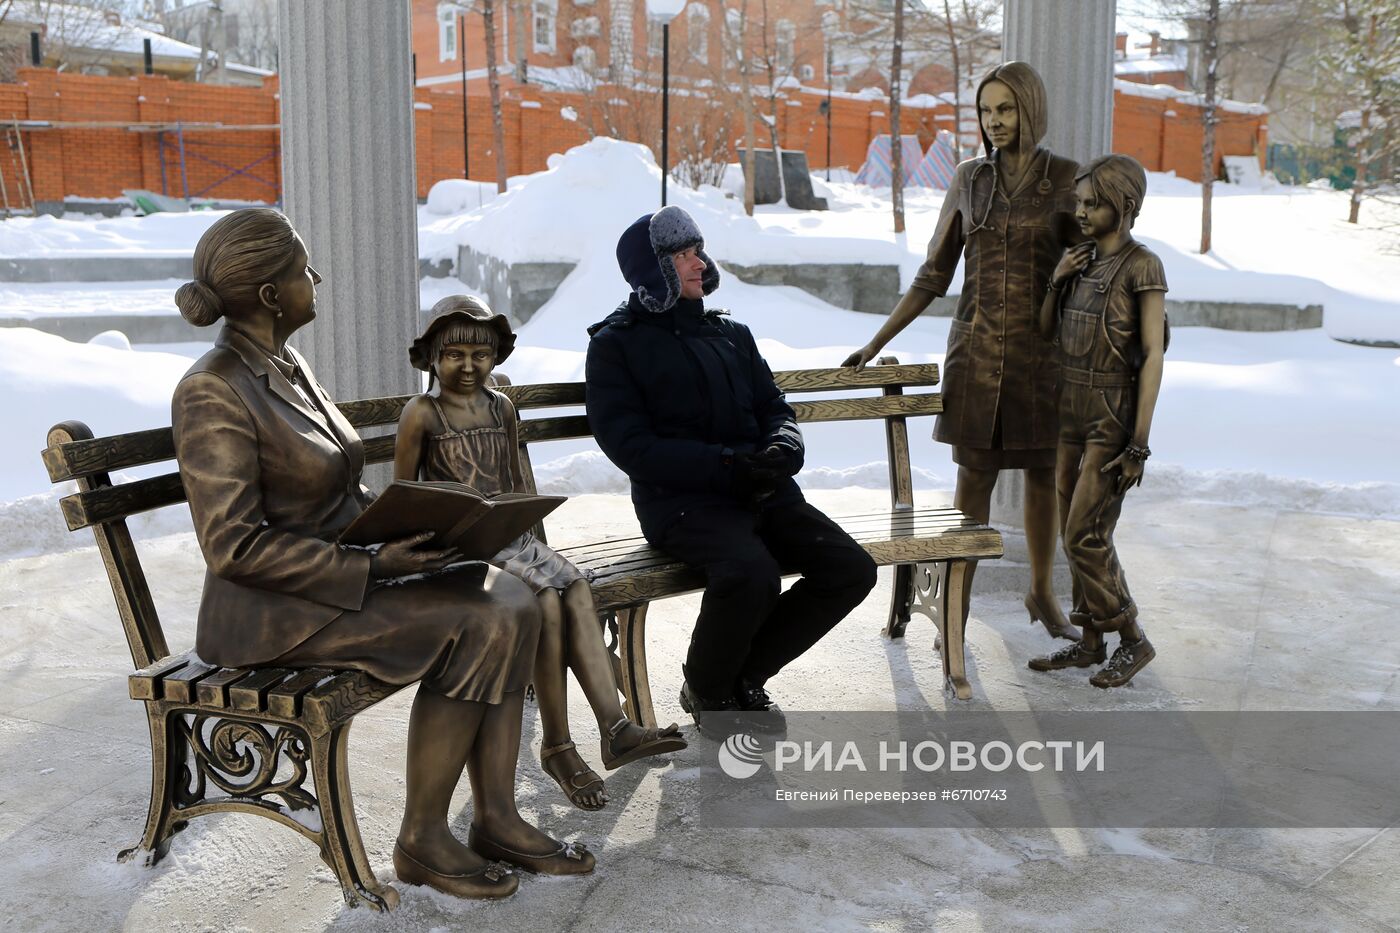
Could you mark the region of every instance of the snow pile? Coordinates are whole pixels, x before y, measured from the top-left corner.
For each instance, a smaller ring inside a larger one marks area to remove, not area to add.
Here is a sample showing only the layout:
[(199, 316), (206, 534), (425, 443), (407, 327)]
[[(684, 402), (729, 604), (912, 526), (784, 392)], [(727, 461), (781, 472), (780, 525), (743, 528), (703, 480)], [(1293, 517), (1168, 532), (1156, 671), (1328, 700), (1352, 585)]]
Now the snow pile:
[[(90, 530), (69, 531), (63, 518), (59, 502), (64, 497), (76, 493), (76, 485), (70, 481), (52, 487), (49, 491), (0, 504), (0, 562), (15, 558), (60, 552), (94, 546), (94, 539)], [(128, 520), (128, 528), (134, 539), (141, 540), (194, 531), (187, 506), (173, 506), (140, 514)], [(125, 483), (137, 477), (126, 473), (116, 473), (113, 478), (115, 483)]]
[(448, 216), (476, 209), (495, 199), (497, 192), (496, 183), (451, 178), (438, 181), (431, 187), (426, 204), (427, 213), (438, 216)]
[(16, 217), (0, 223), (0, 257), (64, 257), (129, 255), (147, 257), (169, 257), (192, 256), (195, 246), (206, 229), (229, 212), (216, 210), (181, 213), (160, 213), (143, 217), (125, 217), (102, 219), (59, 218), (46, 215), (34, 218)]
[[(579, 261), (605, 244), (610, 251), (622, 231), (640, 216), (657, 210), (661, 176), (650, 150), (642, 145), (597, 137), (563, 154), (549, 156), (547, 171), (510, 179), (507, 192), (479, 209), (453, 219), (429, 224), (433, 250), (441, 252), (440, 235), (454, 234), (456, 243), (507, 261)], [(742, 204), (711, 185), (694, 191), (673, 183), (668, 188), (668, 202), (682, 207), (694, 217), (705, 235), (707, 251), (714, 257), (746, 262), (839, 261), (896, 262), (889, 244), (823, 233), (805, 238), (800, 248), (782, 231), (767, 230), (742, 212)]]
[(49, 490), (50, 483), (40, 457), (49, 429), (57, 422), (73, 419), (84, 421), (98, 437), (170, 424), (170, 401), (174, 387), (191, 363), (189, 358), (170, 353), (123, 350), (108, 345), (75, 343), (27, 328), (0, 328), (0, 396), (6, 402), (4, 428), (11, 441), (0, 449), (0, 503)]

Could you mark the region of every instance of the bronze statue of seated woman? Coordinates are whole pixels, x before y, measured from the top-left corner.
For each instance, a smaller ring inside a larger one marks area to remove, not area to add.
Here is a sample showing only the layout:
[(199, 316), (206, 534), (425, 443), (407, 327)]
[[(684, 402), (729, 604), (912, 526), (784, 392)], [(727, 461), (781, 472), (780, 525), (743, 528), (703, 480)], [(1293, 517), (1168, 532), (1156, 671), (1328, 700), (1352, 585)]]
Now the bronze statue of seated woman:
[[(364, 458), (360, 439), (286, 339), (315, 317), (318, 275), (289, 220), (273, 209), (236, 210), (207, 229), (194, 252), (194, 280), (178, 290), (175, 300), (186, 319), (201, 327), (223, 320), (214, 348), (194, 364), (175, 389), (172, 408), (176, 455), (207, 570), (198, 619), (197, 652), (205, 661), (225, 666), (337, 667), (358, 669), (391, 684), (420, 683), (408, 726), (406, 808), (393, 856), (399, 879), (465, 897), (505, 897), (517, 890), (518, 878), (493, 858), (550, 875), (591, 873), (595, 859), (582, 845), (557, 842), (523, 820), (515, 807), (515, 782), (524, 690), (530, 678), (540, 627), (539, 608), (529, 586), (483, 563), (460, 563), (451, 551), (425, 550), (426, 534), (386, 543), (373, 552), (340, 546), (335, 538), (366, 506), (371, 496), (359, 482)], [(446, 823), (451, 797), (465, 767), (471, 781), (474, 807), (469, 843), (457, 840)]]

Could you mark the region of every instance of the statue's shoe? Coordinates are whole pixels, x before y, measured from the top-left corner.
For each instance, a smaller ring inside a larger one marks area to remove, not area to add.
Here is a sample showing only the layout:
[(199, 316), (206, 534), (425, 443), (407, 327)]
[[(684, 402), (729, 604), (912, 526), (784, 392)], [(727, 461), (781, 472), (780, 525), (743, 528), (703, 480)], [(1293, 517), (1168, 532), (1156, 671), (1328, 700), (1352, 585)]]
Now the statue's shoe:
[(424, 864), (405, 851), (397, 842), (393, 852), (393, 863), (398, 880), (411, 885), (423, 885), (453, 896), (476, 899), (496, 899), (508, 897), (515, 893), (519, 885), (519, 878), (505, 865), (493, 862), (475, 871), (461, 874), (450, 874), (437, 871)]
[(1106, 666), (1091, 676), (1090, 682), (1093, 686), (1106, 689), (1122, 686), (1130, 682), (1133, 677), (1155, 657), (1155, 650), (1149, 641), (1144, 637), (1132, 643), (1121, 643)]
[(519, 852), (488, 838), (473, 826), (469, 831), (468, 846), (485, 858), (504, 862), (531, 873), (554, 875), (578, 875), (591, 873), (596, 865), (596, 859), (583, 843), (567, 843), (556, 840), (556, 848), (549, 852), (541, 854)]
[(1061, 648), (1047, 656), (1034, 658), (1027, 663), (1030, 670), (1044, 672), (1074, 667), (1083, 668), (1104, 662), (1107, 655), (1105, 646), (1101, 645), (1096, 649), (1088, 649), (1082, 642), (1078, 641)]

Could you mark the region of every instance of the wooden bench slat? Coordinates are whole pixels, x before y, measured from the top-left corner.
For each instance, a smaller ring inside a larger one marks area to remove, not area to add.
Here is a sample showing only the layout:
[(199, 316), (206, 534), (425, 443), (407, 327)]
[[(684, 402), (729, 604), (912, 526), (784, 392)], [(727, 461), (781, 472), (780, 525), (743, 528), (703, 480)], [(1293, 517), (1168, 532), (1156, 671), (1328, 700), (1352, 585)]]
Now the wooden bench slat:
[(568, 415), (555, 417), (522, 419), (519, 426), (519, 439), (521, 444), (552, 440), (574, 439), (592, 436), (586, 415)]
[(350, 423), (357, 428), (394, 423), (398, 421), (403, 408), (413, 396), (409, 395), (396, 396), (338, 402), (337, 407)]
[(154, 700), (160, 698), (159, 683), (161, 678), (182, 668), (196, 659), (192, 651), (184, 654), (166, 657), (142, 669), (133, 672), (128, 679), (130, 698), (136, 700)]
[[(902, 534), (921, 533), (977, 526), (976, 522), (954, 509), (944, 509), (909, 511), (883, 511), (851, 516), (832, 516), (833, 520), (854, 537), (865, 534), (897, 531)], [(642, 535), (581, 545), (559, 548), (559, 552), (577, 564), (597, 561), (612, 557), (624, 556), (633, 552), (651, 550), (651, 546)]]
[[(55, 483), (97, 473), (170, 460), (175, 456), (171, 428), (167, 427), (52, 445), (41, 454), (51, 480)], [(859, 372), (844, 368), (793, 370), (774, 373), (777, 384), (785, 392), (835, 391), (846, 388), (880, 388), (895, 385), (913, 387), (938, 385), (940, 376), (938, 364), (869, 366)], [(584, 405), (585, 386), (580, 382), (497, 387), (521, 410)], [(410, 395), (343, 401), (337, 406), (356, 428), (396, 423)], [(545, 440), (584, 436), (575, 432), (575, 423), (551, 423), (554, 419), (537, 419), (545, 423), (534, 429), (542, 434), (521, 440)], [(862, 417), (882, 417), (872, 414)]]
[(500, 391), (507, 395), (518, 410), (524, 410), (553, 407), (584, 405), (585, 398), (585, 386), (581, 381), (570, 383), (548, 383), (500, 387)]
[(264, 711), (267, 692), (294, 672), (290, 669), (280, 668), (255, 669), (251, 674), (234, 685), (230, 686), (228, 692), (231, 707), (243, 711)]
[(826, 391), (850, 387), (880, 388), (893, 385), (910, 386), (933, 386), (939, 383), (939, 365), (932, 363), (920, 364), (882, 365), (868, 366), (860, 371), (845, 367), (822, 369), (790, 370), (774, 373), (775, 383), (785, 392)]
[(60, 482), (98, 472), (108, 472), (115, 469), (172, 459), (175, 455), (171, 428), (160, 428), (114, 436), (73, 441), (65, 444), (49, 447), (42, 452), (42, 458), (52, 482)]
[(166, 675), (161, 680), (161, 698), (175, 702), (184, 703), (194, 703), (196, 684), (203, 678), (218, 670), (218, 666), (194, 659), (179, 670)]
[(344, 671), (337, 674), (329, 681), (313, 688), (302, 696), (302, 718), (312, 729), (313, 733), (326, 730), (398, 691), (401, 687), (384, 683), (361, 671)]
[(267, 695), (267, 708), (269, 712), (281, 716), (292, 718), (300, 714), (303, 695), (311, 690), (320, 682), (333, 675), (334, 671), (323, 668), (308, 668), (300, 671), (269, 691)]
[(119, 520), (146, 511), (187, 501), (181, 478), (177, 472), (69, 495), (59, 501), (70, 532), (104, 522)]
[(244, 668), (224, 668), (202, 679), (197, 685), (196, 692), (200, 705), (217, 708), (225, 708), (228, 704), (228, 687), (248, 675), (251, 670)]
[(394, 459), (394, 451), (395, 439), (393, 435), (363, 439), (364, 458), (366, 463), (378, 463), (389, 462)]
[[(1000, 535), (993, 529), (973, 523), (951, 525), (897, 528), (893, 530), (873, 528), (852, 535), (881, 565), (977, 556), (988, 557), (1001, 554)], [(591, 584), (596, 588), (609, 586), (614, 578), (640, 573), (664, 573), (685, 565), (655, 548), (641, 547), (620, 555), (579, 559), (566, 550), (562, 552), (584, 570), (593, 574)]]
[(800, 424), (839, 420), (861, 420), (880, 419), (895, 416), (914, 416), (938, 414), (942, 411), (942, 396), (925, 392), (924, 394), (824, 400), (811, 402), (790, 402)]

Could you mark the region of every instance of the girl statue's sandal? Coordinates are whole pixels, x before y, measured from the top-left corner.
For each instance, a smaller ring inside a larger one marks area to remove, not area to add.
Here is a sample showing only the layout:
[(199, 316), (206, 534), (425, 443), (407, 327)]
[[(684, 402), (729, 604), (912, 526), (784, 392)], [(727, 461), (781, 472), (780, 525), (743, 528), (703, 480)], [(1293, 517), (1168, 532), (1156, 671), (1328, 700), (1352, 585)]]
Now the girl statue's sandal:
[(673, 723), (663, 728), (649, 727), (644, 730), (641, 740), (631, 747), (614, 753), (614, 744), (619, 735), (631, 722), (624, 717), (608, 729), (608, 737), (601, 742), (601, 755), (606, 770), (613, 770), (641, 758), (679, 751), (687, 748), (687, 743), (677, 724)]
[(605, 806), (606, 800), (595, 805), (589, 803), (589, 798), (595, 794), (605, 794), (605, 787), (602, 777), (586, 766), (570, 773), (568, 769), (572, 766), (566, 753), (575, 750), (575, 744), (571, 741), (541, 748), (541, 767), (559, 786), (574, 806), (587, 811), (601, 810)]

